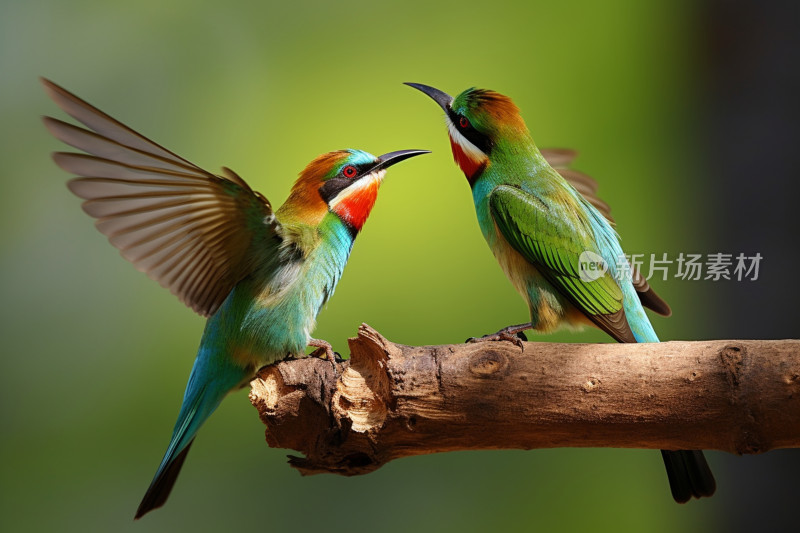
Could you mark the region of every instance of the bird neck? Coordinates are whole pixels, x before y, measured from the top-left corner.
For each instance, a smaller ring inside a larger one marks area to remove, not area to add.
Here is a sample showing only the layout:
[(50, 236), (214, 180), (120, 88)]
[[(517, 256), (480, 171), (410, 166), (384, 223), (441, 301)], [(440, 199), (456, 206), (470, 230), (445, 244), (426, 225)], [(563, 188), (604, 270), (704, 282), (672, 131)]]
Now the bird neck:
[(353, 240), (363, 227), (375, 203), (379, 186), (379, 182), (370, 182), (342, 198), (330, 207), (322, 200), (317, 201), (313, 194), (307, 194), (303, 189), (293, 190), (286, 202), (277, 210), (276, 215), (279, 220), (287, 230), (291, 228), (305, 228), (315, 234), (323, 230), (323, 226), (329, 231), (338, 231), (345, 229)]
[(306, 186), (298, 181), (292, 189), (289, 196), (282, 206), (277, 210), (276, 215), (281, 221), (302, 224), (313, 227), (319, 226), (325, 216), (328, 212), (328, 206), (319, 194), (319, 192), (310, 186)]
[(340, 219), (344, 224), (350, 228), (354, 235), (361, 231), (376, 201), (381, 178), (376, 177), (372, 179), (363, 178), (359, 183), (349, 188), (344, 191), (345, 195), (341, 198), (337, 198), (330, 206), (330, 211)]
[(454, 160), (464, 174), (471, 186), (473, 186), (475, 181), (480, 177), (489, 162), (489, 158), (481, 152), (477, 153), (473, 150), (466, 149), (455, 139), (451, 135), (450, 140), (451, 148)]
[(471, 176), (463, 166), (462, 168), (471, 186), (474, 190), (478, 181), (498, 181), (497, 184), (506, 183), (529, 178), (530, 176), (539, 174), (545, 168), (549, 166), (527, 131), (526, 134), (513, 136), (499, 135), (493, 139), (491, 152), (481, 167)]
[(342, 258), (346, 261), (354, 243), (357, 233), (354, 228), (345, 222), (337, 215), (333, 213), (328, 213), (320, 225), (320, 233), (322, 240), (322, 245), (336, 252), (337, 256)]

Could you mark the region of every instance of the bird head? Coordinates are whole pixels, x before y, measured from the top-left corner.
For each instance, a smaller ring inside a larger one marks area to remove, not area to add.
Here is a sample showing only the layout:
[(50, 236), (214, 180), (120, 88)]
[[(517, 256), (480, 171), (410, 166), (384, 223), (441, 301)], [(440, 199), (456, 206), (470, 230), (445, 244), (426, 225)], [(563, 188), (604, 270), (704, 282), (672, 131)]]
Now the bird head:
[(521, 138), (529, 138), (529, 133), (517, 107), (510, 98), (494, 91), (472, 88), (466, 90), (454, 98), (447, 93), (426, 85), (414, 83), (405, 83), (424, 93), (434, 100), (444, 111), (454, 159), (472, 184), (490, 163), (493, 152), (506, 141), (513, 142)]
[(309, 163), (296, 181), (286, 202), (281, 208), (284, 215), (288, 215), (310, 225), (318, 225), (327, 212), (332, 212), (356, 232), (361, 230), (376, 200), (378, 190), (388, 167), (406, 159), (429, 152), (425, 150), (404, 150), (388, 153), (377, 157), (361, 150), (347, 149), (322, 154)]

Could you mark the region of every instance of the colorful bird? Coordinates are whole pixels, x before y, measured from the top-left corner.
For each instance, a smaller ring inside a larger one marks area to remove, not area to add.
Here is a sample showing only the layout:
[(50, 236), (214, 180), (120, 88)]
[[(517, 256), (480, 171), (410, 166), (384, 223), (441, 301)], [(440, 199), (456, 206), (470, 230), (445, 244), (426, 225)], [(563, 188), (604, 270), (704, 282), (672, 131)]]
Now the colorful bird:
[(212, 174), (158, 145), (48, 80), (42, 80), (47, 93), (64, 111), (90, 129), (84, 129), (47, 116), (44, 124), (56, 138), (88, 154), (56, 152), (52, 157), (62, 169), (80, 176), (68, 182), (69, 189), (85, 201), (82, 209), (97, 220), (96, 225), (134, 266), (168, 289), (193, 310), (208, 318), (168, 449), (136, 513), (136, 519), (165, 503), (198, 430), (229, 392), (249, 382), (259, 368), (290, 356), (303, 357), (307, 346), (316, 347), (333, 362), (334, 355), (330, 343), (311, 338), (318, 313), (334, 291), (348, 259), (354, 240), (368, 217), (388, 167), (427, 150), (402, 150), (376, 157), (360, 150), (342, 150), (320, 155), (302, 171), (285, 203), (275, 212), (268, 201), (231, 170), (224, 167), (220, 175)]
[[(596, 197), (596, 183), (586, 175), (564, 168), (576, 154), (569, 151), (542, 152), (536, 147), (517, 107), (510, 98), (490, 90), (468, 89), (455, 98), (426, 84), (407, 83), (430, 97), (444, 110), (454, 159), (465, 175), (471, 188), (480, 229), (504, 272), (530, 308), (530, 323), (511, 326), (477, 340), (506, 340), (522, 345), (518, 334), (527, 329), (549, 332), (563, 325), (598, 327), (619, 342), (659, 342), (643, 306), (668, 316), (670, 308), (649, 286), (646, 280), (630, 267), (624, 257), (607, 205)], [(715, 482), (702, 451), (662, 451), (674, 500), (683, 503), (694, 497), (711, 496), (715, 490)]]

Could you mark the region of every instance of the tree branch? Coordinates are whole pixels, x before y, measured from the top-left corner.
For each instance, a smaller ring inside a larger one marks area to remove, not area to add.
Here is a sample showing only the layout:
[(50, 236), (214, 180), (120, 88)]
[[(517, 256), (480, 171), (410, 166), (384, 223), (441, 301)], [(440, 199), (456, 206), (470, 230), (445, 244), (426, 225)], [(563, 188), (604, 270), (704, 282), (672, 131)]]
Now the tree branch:
[(413, 347), (391, 343), (369, 326), (361, 325), (357, 337), (349, 340), (351, 359), (335, 366), (317, 357), (286, 361), (263, 368), (251, 383), (250, 399), (267, 427), (266, 440), (270, 446), (298, 450), (306, 458), (290, 457), (290, 463), (304, 474), (328, 472), (350, 475), (367, 473), (396, 458), (438, 452), (473, 449), (577, 447), (619, 447), (665, 449), (714, 449), (739, 454), (761, 453), (775, 448), (800, 447), (800, 340), (734, 340), (624, 344), (580, 344), (524, 343), (524, 351), (509, 342)]

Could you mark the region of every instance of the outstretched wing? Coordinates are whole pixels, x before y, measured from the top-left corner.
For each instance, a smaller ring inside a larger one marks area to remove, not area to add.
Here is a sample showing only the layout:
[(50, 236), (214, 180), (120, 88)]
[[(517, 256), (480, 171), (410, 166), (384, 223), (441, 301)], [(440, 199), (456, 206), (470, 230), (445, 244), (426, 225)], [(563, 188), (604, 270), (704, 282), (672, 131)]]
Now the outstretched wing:
[(44, 117), (45, 126), (57, 138), (87, 154), (56, 152), (52, 157), (61, 168), (79, 176), (68, 183), (69, 189), (85, 201), (82, 206), (85, 212), (97, 219), (96, 226), (135, 267), (157, 281), (200, 315), (209, 316), (215, 312), (236, 284), (254, 269), (253, 250), (257, 245), (264, 252), (276, 251), (281, 241), (281, 230), (268, 201), (229, 169), (223, 169), (223, 176), (210, 173), (158, 145), (50, 81), (43, 79), (43, 84), (48, 94), (64, 111), (90, 129), (84, 129), (50, 117)]
[(581, 279), (579, 262), (582, 254), (587, 251), (600, 255), (599, 250), (594, 249), (593, 240), (590, 235), (581, 233), (579, 228), (566, 228), (560, 215), (552, 212), (540, 199), (516, 187), (501, 185), (493, 190), (489, 199), (490, 212), (497, 227), (508, 243), (525, 258), (562, 294), (600, 328), (620, 342), (636, 342), (624, 313), (622, 291), (610, 272), (606, 271), (594, 279)]
[[(610, 206), (597, 196), (598, 183), (592, 177), (568, 167), (577, 155), (577, 151), (569, 149), (542, 149), (541, 152), (549, 164), (613, 225), (615, 222), (610, 213)], [(637, 266), (632, 264), (632, 282), (642, 304), (646, 307), (663, 316), (670, 316), (672, 312), (669, 305), (655, 292), (638, 270)]]

